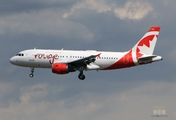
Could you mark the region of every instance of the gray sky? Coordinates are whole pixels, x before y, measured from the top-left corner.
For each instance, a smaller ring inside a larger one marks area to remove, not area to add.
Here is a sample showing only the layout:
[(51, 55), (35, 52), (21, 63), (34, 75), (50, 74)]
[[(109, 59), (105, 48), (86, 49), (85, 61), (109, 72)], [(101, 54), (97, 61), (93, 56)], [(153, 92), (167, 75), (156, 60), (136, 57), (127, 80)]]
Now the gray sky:
[[(6, 1), (0, 0), (0, 50), (1, 54), (0, 81), (0, 119), (3, 120), (68, 120), (105, 120), (109, 119), (114, 120), (142, 120), (152, 120), (157, 118), (152, 117), (154, 106), (164, 106), (168, 117), (161, 117), (160, 120), (171, 120), (176, 119), (176, 97), (175, 93), (176, 89), (175, 60), (176, 58), (174, 54), (176, 52), (175, 43), (176, 33), (175, 35), (176, 28), (175, 24), (176, 18), (175, 14), (176, 8), (176, 0), (160, 0), (156, 1), (142, 0), (133, 0), (129, 1), (125, 0), (48, 0), (10, 0)], [(142, 66), (126, 69), (111, 71), (95, 71), (85, 72), (86, 78), (83, 82), (77, 79), (78, 72), (65, 75), (57, 75), (52, 73), (50, 69), (35, 69), (34, 78), (29, 78), (30, 69), (14, 66), (9, 63), (9, 58), (22, 50), (34, 48), (65, 49), (84, 50), (89, 49), (113, 51), (124, 51), (129, 49), (134, 46), (137, 42), (152, 25), (157, 25), (161, 26), (161, 30), (154, 54), (163, 56), (163, 61), (158, 62)]]

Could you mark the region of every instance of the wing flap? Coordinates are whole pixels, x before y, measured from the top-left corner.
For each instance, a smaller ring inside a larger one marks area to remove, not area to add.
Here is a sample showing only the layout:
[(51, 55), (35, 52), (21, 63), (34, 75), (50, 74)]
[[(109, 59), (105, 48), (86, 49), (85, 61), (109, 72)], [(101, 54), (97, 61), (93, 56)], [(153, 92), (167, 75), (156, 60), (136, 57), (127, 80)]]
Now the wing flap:
[(94, 69), (99, 68), (99, 66), (91, 65), (89, 64), (95, 62), (97, 56), (98, 58), (100, 54), (97, 55), (93, 55), (80, 59), (78, 59), (74, 61), (68, 62), (67, 64), (72, 66), (79, 70), (80, 69), (87, 69), (91, 68)]
[(92, 64), (87, 65), (87, 69), (92, 70), (96, 70), (100, 68), (101, 67), (97, 65), (90, 63)]

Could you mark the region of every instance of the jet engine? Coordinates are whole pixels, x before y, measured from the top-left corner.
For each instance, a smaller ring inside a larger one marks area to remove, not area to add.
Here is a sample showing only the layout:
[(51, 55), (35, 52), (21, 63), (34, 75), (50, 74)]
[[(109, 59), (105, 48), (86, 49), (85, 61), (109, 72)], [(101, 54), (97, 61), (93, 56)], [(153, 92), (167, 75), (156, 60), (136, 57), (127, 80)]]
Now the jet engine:
[(58, 74), (69, 74), (67, 73), (76, 71), (74, 68), (74, 67), (67, 65), (69, 64), (59, 63), (55, 63), (53, 64), (52, 65), (52, 72)]

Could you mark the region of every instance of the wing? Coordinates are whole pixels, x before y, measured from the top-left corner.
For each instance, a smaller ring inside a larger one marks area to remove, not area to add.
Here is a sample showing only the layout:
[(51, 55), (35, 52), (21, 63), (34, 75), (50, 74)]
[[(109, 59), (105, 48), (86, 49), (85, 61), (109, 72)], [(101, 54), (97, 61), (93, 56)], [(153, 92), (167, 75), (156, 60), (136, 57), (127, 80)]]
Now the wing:
[(97, 56), (98, 56), (99, 58), (100, 54), (96, 55), (93, 55), (80, 59), (67, 63), (69, 65), (76, 68), (78, 70), (83, 69), (87, 69), (87, 65), (88, 65), (93, 62), (95, 62)]

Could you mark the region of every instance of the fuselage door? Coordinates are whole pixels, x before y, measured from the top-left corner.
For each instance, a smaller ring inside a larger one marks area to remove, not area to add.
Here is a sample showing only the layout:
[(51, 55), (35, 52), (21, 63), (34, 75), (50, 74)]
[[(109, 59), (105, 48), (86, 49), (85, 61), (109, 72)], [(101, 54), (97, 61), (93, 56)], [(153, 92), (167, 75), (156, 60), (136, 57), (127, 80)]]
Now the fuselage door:
[(29, 61), (34, 61), (35, 59), (35, 52), (33, 51), (34, 52), (30, 52), (29, 57)]

